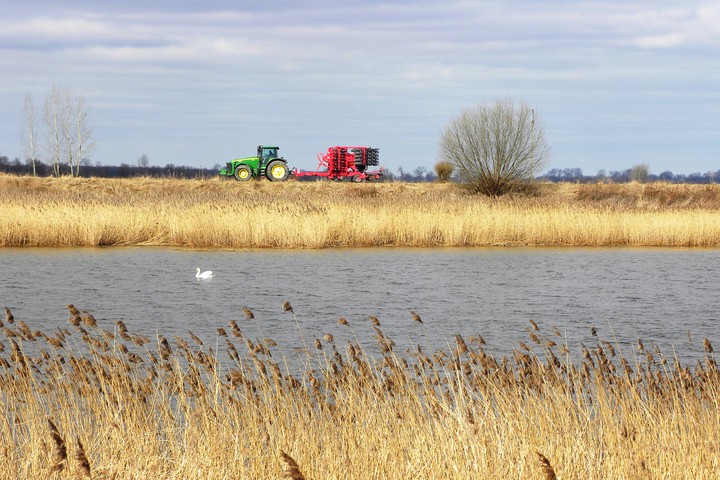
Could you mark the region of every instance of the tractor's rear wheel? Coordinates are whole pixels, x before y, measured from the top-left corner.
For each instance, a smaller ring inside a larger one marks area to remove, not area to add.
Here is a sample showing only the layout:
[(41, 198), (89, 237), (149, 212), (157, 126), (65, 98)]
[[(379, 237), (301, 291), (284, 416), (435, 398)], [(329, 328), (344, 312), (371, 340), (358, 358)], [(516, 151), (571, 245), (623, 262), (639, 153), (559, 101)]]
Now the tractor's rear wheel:
[(266, 170), (266, 174), (267, 178), (271, 181), (285, 181), (289, 175), (289, 171), (286, 164), (282, 161), (276, 160), (269, 163)]
[(249, 181), (252, 177), (252, 173), (250, 168), (246, 165), (240, 165), (235, 169), (234, 176), (237, 181)]

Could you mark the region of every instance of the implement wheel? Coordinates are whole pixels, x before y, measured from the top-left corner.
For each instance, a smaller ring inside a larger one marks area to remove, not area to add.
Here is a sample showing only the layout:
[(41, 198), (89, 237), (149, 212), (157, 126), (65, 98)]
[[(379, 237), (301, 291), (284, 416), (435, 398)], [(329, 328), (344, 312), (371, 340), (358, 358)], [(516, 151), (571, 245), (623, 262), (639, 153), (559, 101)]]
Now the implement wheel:
[(251, 170), (248, 166), (244, 165), (239, 165), (234, 172), (234, 176), (237, 181), (247, 181), (252, 178), (252, 174)]
[(271, 181), (285, 181), (289, 175), (289, 171), (286, 164), (282, 161), (278, 160), (274, 160), (267, 165), (266, 174), (267, 178)]

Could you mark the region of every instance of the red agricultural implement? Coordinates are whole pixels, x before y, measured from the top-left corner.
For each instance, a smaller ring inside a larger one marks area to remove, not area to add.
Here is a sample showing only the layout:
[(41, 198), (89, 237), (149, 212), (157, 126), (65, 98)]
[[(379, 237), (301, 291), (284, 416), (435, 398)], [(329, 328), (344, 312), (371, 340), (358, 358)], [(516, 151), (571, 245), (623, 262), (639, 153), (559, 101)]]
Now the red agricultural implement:
[(356, 182), (375, 180), (379, 179), (384, 173), (383, 169), (373, 170), (368, 170), (368, 167), (379, 166), (379, 149), (361, 146), (336, 146), (328, 148), (327, 153), (318, 154), (319, 164), (316, 171), (300, 171), (296, 170), (292, 172), (296, 177), (316, 177), (339, 181), (348, 180)]

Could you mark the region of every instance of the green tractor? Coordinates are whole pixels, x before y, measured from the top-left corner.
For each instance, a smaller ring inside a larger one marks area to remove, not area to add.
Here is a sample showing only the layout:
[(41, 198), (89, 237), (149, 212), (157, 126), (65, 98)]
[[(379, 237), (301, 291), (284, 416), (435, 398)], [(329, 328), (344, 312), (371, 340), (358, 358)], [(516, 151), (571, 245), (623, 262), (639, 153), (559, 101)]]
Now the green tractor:
[(235, 159), (227, 163), (226, 167), (219, 171), (220, 176), (229, 177), (233, 176), (237, 181), (247, 181), (253, 178), (260, 178), (265, 177), (272, 181), (286, 181), (290, 172), (286, 160), (278, 155), (278, 146), (267, 146), (259, 145), (257, 148), (257, 156), (253, 157), (248, 157)]

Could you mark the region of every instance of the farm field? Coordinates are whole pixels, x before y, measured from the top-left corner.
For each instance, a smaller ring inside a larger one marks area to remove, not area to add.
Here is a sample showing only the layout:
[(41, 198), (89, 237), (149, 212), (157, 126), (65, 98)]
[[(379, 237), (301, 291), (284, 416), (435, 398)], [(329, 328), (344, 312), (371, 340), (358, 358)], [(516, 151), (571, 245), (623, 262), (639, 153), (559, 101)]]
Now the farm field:
[[(652, 340), (627, 340), (639, 328), (630, 304), (626, 304), (628, 323), (604, 338), (593, 330), (581, 343), (568, 341), (568, 329), (538, 320), (518, 325), (523, 342), (507, 342), (501, 354), (480, 335), (452, 335), (453, 319), (434, 314), (422, 324), (410, 318), (405, 304), (396, 306), (409, 319), (395, 345), (392, 321), (353, 312), (328, 324), (323, 313), (303, 314), (298, 306), (275, 304), (276, 314), (268, 319), (268, 304), (251, 292), (240, 295), (227, 285), (231, 266), (212, 283), (172, 282), (167, 276), (192, 260), (177, 257), (169, 270), (145, 282), (136, 281), (127, 300), (146, 309), (132, 314), (150, 326), (90, 315), (74, 308), (33, 319), (7, 309), (0, 326), (0, 448), (0, 479), (262, 478), (498, 478), (717, 478), (720, 468), (720, 377), (710, 333), (686, 333), (696, 361), (683, 364), (676, 351), (661, 351)], [(336, 247), (605, 246), (720, 247), (720, 187), (713, 185), (538, 185), (531, 195), (493, 199), (473, 195), (454, 184), (288, 182), (284, 183), (162, 179), (61, 179), (0, 176), (0, 247), (158, 246), (196, 257), (205, 249), (318, 249)], [(204, 334), (167, 333), (155, 327), (158, 306), (149, 300), (170, 285), (179, 291), (174, 320), (189, 314)], [(80, 254), (78, 270), (55, 268), (85, 301), (101, 302), (105, 295), (97, 279), (84, 294), (80, 276), (90, 276)], [(534, 268), (542, 281), (527, 286), (534, 318), (540, 311), (536, 297), (563, 291), (547, 292), (547, 264)], [(216, 290), (234, 293), (209, 320), (188, 312), (207, 303)], [(99, 269), (118, 290), (121, 276), (141, 260), (110, 263), (118, 270)], [(660, 303), (630, 285), (625, 294), (653, 315)], [(576, 323), (588, 322), (589, 301), (564, 297), (578, 316)], [(24, 261), (38, 275), (56, 259), (41, 250), (40, 257)], [(442, 332), (445, 347), (427, 347), (432, 323)], [(234, 268), (236, 275), (256, 276), (262, 268)], [(516, 276), (500, 282), (517, 298)], [(272, 324), (289, 335), (283, 339), (265, 334)], [(325, 313), (332, 300), (317, 295), (314, 300)], [(499, 328), (510, 331), (516, 319), (510, 313)], [(41, 277), (21, 289), (29, 294), (45, 280)], [(669, 278), (656, 289), (674, 295)], [(493, 304), (472, 293), (479, 308)], [(375, 270), (376, 277), (392, 278), (392, 271)], [(553, 261), (554, 273), (573, 279)], [(124, 249), (90, 250), (106, 256)], [(672, 314), (653, 323), (680, 321)], [(623, 264), (638, 263), (625, 252)], [(241, 304), (256, 301), (255, 313)], [(612, 283), (633, 281), (616, 275)], [(11, 292), (1, 302), (13, 305)], [(590, 288), (596, 298), (604, 290)]]
[[(264, 322), (247, 309), (241, 319), (217, 325), (217, 338), (142, 336), (122, 322), (104, 323), (68, 305), (68, 326), (47, 332), (32, 324), (6, 316), (3, 326), (0, 380), (0, 402), (5, 413), (1, 427), (0, 478), (354, 478), (716, 478), (720, 469), (717, 430), (719, 425), (720, 375), (711, 342), (704, 339), (704, 360), (690, 367), (641, 342), (624, 353), (602, 337), (590, 345), (567, 345), (556, 328), (529, 322), (526, 341), (516, 346), (512, 355), (496, 358), (479, 336), (457, 337), (446, 349), (432, 352), (420, 349), (399, 352), (379, 321), (371, 317), (379, 355), (368, 354), (357, 343), (337, 344), (332, 331), (354, 328), (341, 320), (320, 339), (298, 338), (298, 345), (283, 345), (247, 334)], [(299, 374), (289, 372), (284, 360), (287, 347), (304, 349), (307, 367)], [(281, 308), (292, 324), (293, 308), (287, 303)]]
[(473, 195), (454, 184), (290, 182), (276, 183), (261, 181), (242, 183), (222, 180), (37, 178), (0, 175), (0, 246), (31, 246), (36, 247), (148, 245), (196, 248), (304, 248), (398, 246), (406, 247), (481, 246), (667, 246), (712, 247), (720, 246), (720, 185), (631, 184), (615, 185), (539, 184), (531, 196), (510, 196), (494, 199)]

